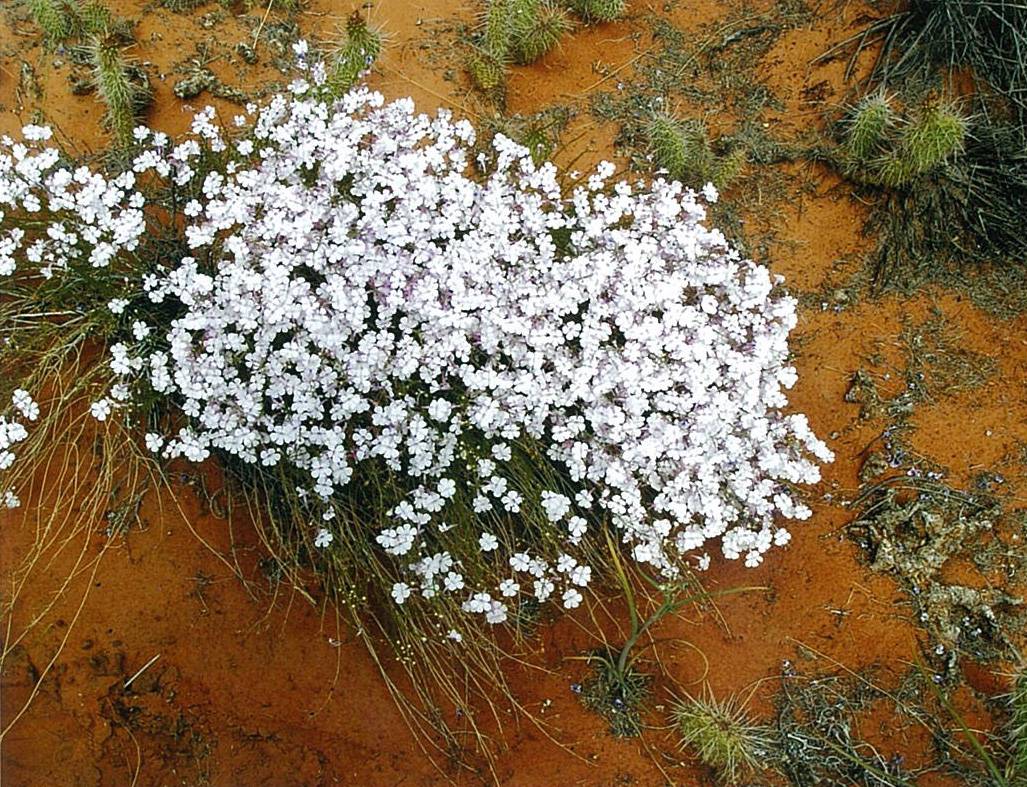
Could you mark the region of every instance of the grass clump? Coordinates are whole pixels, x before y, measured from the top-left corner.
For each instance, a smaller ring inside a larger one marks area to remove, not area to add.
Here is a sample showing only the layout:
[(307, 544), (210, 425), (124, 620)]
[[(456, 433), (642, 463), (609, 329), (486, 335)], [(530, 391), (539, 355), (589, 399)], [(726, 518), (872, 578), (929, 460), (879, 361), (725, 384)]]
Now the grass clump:
[(627, 4), (626, 0), (571, 0), (570, 5), (572, 9), (588, 23), (595, 23), (610, 22), (621, 18), (625, 13)]
[(328, 64), (326, 86), (331, 95), (338, 96), (346, 92), (355, 85), (363, 73), (367, 71), (380, 55), (384, 44), (384, 37), (381, 30), (370, 26), (367, 20), (359, 11), (355, 11), (347, 21), (345, 30), (346, 36), (345, 41), (335, 52)]
[(718, 701), (708, 689), (702, 697), (679, 700), (674, 703), (671, 713), (682, 747), (693, 749), (702, 763), (716, 771), (721, 780), (728, 784), (735, 784), (746, 775), (760, 771), (773, 748), (773, 740), (769, 730), (753, 721), (742, 704), (736, 697)]
[(640, 614), (640, 608), (632, 579), (615, 543), (606, 533), (609, 570), (627, 607), (629, 626), (626, 638), (619, 647), (607, 647), (584, 657), (594, 665), (594, 672), (583, 688), (582, 699), (586, 707), (602, 715), (610, 724), (611, 733), (619, 737), (634, 737), (642, 730), (641, 709), (649, 694), (650, 677), (635, 667), (643, 648), (639, 647), (644, 637), (651, 636), (651, 629), (665, 618), (676, 614), (687, 606), (706, 603), (714, 598), (762, 588), (742, 587), (709, 593), (690, 574), (669, 582), (662, 582), (642, 572), (635, 572), (639, 581), (660, 600), (646, 618)]
[(833, 48), (824, 57), (849, 49), (853, 50), (848, 72), (850, 77), (861, 53), (869, 48), (881, 47), (867, 81), (877, 84), (895, 84), (908, 79), (930, 79), (939, 68), (949, 71), (969, 69), (976, 78), (1013, 107), (1022, 124), (1027, 115), (1027, 5), (1014, 0), (910, 0), (893, 13), (875, 21), (862, 31)]
[(581, 697), (583, 706), (603, 717), (609, 725), (610, 734), (616, 737), (626, 738), (639, 736), (643, 729), (641, 712), (650, 695), (651, 677), (630, 666), (622, 671), (617, 668), (616, 654), (604, 651), (599, 651), (589, 656), (593, 663), (593, 673), (583, 685)]
[(723, 188), (740, 175), (747, 162), (746, 150), (738, 145), (721, 156), (714, 151), (705, 123), (696, 119), (679, 120), (665, 113), (654, 113), (646, 128), (650, 154), (658, 167), (666, 170), (672, 179), (679, 180), (693, 188), (699, 188), (711, 181), (717, 188)]

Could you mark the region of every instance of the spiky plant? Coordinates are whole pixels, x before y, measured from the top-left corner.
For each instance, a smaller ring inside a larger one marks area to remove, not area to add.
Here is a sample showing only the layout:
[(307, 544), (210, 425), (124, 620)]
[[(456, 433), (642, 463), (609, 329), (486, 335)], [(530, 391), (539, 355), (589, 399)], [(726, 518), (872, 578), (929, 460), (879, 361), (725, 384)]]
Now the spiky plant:
[(650, 151), (657, 166), (667, 170), (671, 178), (680, 180), (688, 185), (701, 185), (710, 180), (713, 172), (714, 158), (705, 125), (700, 119), (678, 120), (664, 113), (656, 113), (650, 120), (647, 127)]
[(905, 187), (914, 179), (918, 172), (913, 162), (896, 150), (889, 150), (873, 161), (863, 175), (863, 179), (869, 183), (894, 189)]
[(713, 169), (711, 181), (719, 189), (725, 188), (733, 181), (739, 177), (748, 163), (748, 152), (743, 146), (737, 146), (724, 155), (718, 158)]
[(329, 65), (326, 86), (333, 95), (340, 95), (350, 89), (378, 58), (382, 51), (384, 40), (381, 30), (371, 27), (360, 11), (355, 11), (349, 18), (346, 25), (346, 41), (335, 53)]
[(126, 59), (120, 46), (111, 36), (94, 39), (88, 48), (93, 69), (93, 78), (99, 97), (106, 106), (105, 118), (116, 145), (122, 147), (130, 145), (137, 112), (146, 104), (149, 97), (146, 90), (133, 82), (130, 63)]
[(681, 746), (690, 748), (706, 766), (714, 769), (722, 780), (735, 785), (745, 774), (759, 771), (771, 750), (773, 745), (769, 730), (753, 721), (736, 697), (718, 701), (707, 688), (701, 698), (688, 698), (674, 702), (671, 712), (674, 723), (681, 740)]
[(72, 20), (62, 0), (29, 0), (29, 8), (36, 23), (41, 29), (44, 35), (44, 42), (47, 47), (52, 48), (64, 41), (72, 33)]
[(483, 16), (481, 48), (495, 59), (503, 61), (508, 55), (512, 33), (512, 24), (513, 20), (511, 0), (489, 0)]
[(879, 154), (889, 132), (894, 125), (896, 120), (890, 96), (884, 90), (878, 90), (862, 99), (852, 111), (846, 123), (845, 143), (845, 152), (854, 165), (864, 164)]
[(613, 21), (622, 17), (625, 13), (627, 4), (626, 0), (571, 0), (571, 8), (588, 23), (597, 23)]
[(496, 99), (501, 101), (505, 85), (505, 68), (502, 62), (488, 53), (476, 52), (468, 59), (468, 70), (474, 83), (480, 90)]
[(967, 120), (953, 104), (938, 102), (925, 107), (915, 119), (907, 127), (900, 141), (900, 153), (910, 164), (917, 174), (928, 172), (952, 156), (962, 152), (967, 134)]
[(115, 23), (115, 19), (109, 10), (103, 5), (97, 2), (89, 2), (79, 6), (77, 14), (77, 21), (81, 31), (81, 35), (87, 36), (104, 34), (112, 29)]
[(537, 60), (555, 47), (563, 36), (571, 30), (572, 26), (565, 10), (559, 7), (551, 0), (513, 0), (512, 32), (510, 42), (510, 51), (514, 61), (520, 64), (528, 64)]
[(161, 5), (165, 8), (173, 12), (184, 13), (191, 11), (207, 2), (209, 0), (161, 0)]
[(1010, 757), (1008, 767), (1010, 784), (1027, 784), (1027, 671), (1021, 671), (1014, 678), (1012, 691), (1009, 697), (1009, 704), (1011, 715), (1008, 730)]

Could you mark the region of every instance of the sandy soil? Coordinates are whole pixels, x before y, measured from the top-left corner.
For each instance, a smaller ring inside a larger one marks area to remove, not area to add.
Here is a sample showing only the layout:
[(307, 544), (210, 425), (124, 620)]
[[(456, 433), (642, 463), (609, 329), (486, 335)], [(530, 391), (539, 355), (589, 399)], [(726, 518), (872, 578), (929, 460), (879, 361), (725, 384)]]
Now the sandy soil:
[[(2, 777), (7, 785), (427, 785), (449, 778), (472, 785), (490, 776), (443, 763), (442, 773), (429, 764), (364, 650), (337, 627), (333, 615), (282, 587), (273, 592), (257, 566), (262, 552), (253, 533), (227, 525), (202, 506), (193, 488), (183, 482), (176, 506), (149, 499), (142, 510), (146, 527), (109, 542), (91, 523), (53, 555), (44, 581), (26, 588), (5, 631), (8, 646), (46, 606), (81, 554), (86, 558), (54, 604), (12, 649), (3, 666), (3, 717), (9, 720), (36, 694), (3, 743)], [(773, 589), (719, 600), (719, 612), (663, 623), (659, 704), (673, 687), (695, 690), (706, 680), (717, 694), (754, 692), (754, 712), (769, 715), (785, 659), (812, 671), (873, 668), (881, 683), (895, 681), (921, 653), (923, 633), (912, 624), (909, 598), (891, 579), (870, 573), (841, 529), (853, 514), (835, 502), (855, 490), (864, 449), (880, 434), (881, 423), (857, 420), (859, 406), (843, 401), (852, 374), (879, 342), (894, 343), (903, 314), (922, 320), (935, 305), (964, 333), (970, 346), (993, 357), (1001, 369), (981, 388), (917, 408), (915, 446), (963, 479), (1009, 455), (1027, 440), (1026, 366), (1027, 318), (1001, 322), (954, 295), (923, 296), (911, 302), (871, 301), (844, 310), (805, 308), (795, 335), (799, 382), (791, 398), (839, 457), (812, 498), (815, 516), (757, 570), (716, 560), (709, 574), (710, 589), (762, 584)], [(654, 729), (640, 741), (611, 739), (602, 720), (584, 710), (570, 687), (583, 678), (583, 664), (571, 658), (594, 646), (577, 627), (565, 622), (542, 632), (536, 669), (511, 669), (514, 692), (549, 728), (507, 714), (494, 776), (507, 785), (707, 784), (712, 777), (677, 748), (669, 733)], [(526, 114), (609, 86), (652, 42), (640, 18), (656, 10), (685, 31), (698, 31), (725, 10), (718, 2), (682, 3), (668, 11), (634, 0), (629, 20), (578, 32), (540, 64), (513, 70), (507, 109)], [(447, 75), (446, 34), (474, 11), (454, 0), (383, 0), (371, 13), (390, 34), (389, 47), (370, 82), (389, 96), (412, 95), (424, 111), (443, 104), (478, 119), (489, 112), (459, 70)], [(798, 172), (813, 190), (794, 188), (785, 201), (769, 264), (797, 291), (814, 292), (826, 281), (836, 261), (863, 249), (862, 213), (826, 170)], [(91, 97), (71, 97), (66, 66), (35, 45), (35, 28), (0, 17), (0, 131), (12, 132), (40, 105), (68, 141), (88, 150), (102, 145), (101, 108)], [(171, 94), (172, 68), (208, 37), (224, 42), (252, 39), (250, 27), (231, 16), (209, 31), (200, 22), (213, 5), (183, 17), (133, 0), (110, 0), (115, 12), (137, 20), (135, 57), (146, 63), (157, 93), (147, 121), (156, 128), (179, 133), (208, 96), (184, 103)], [(842, 98), (841, 64), (808, 65), (828, 44), (846, 35), (847, 20), (827, 13), (810, 28), (785, 32), (759, 65), (767, 85), (782, 103), (773, 120), (784, 136), (813, 126), (822, 107)], [(581, 166), (612, 155), (616, 128), (581, 113), (572, 119), (557, 159)], [(923, 730), (885, 710), (869, 714), (862, 733), (886, 753), (901, 753), (911, 764), (928, 755)], [(35, 499), (23, 511), (0, 515), (0, 553), (6, 577), (28, 550)], [(350, 13), (350, 0), (313, 0), (299, 18), (303, 31), (324, 38)], [(263, 56), (256, 68), (222, 58), (210, 65), (227, 83), (255, 85), (282, 79)], [(977, 692), (996, 693), (1004, 686), (987, 665), (964, 666)], [(23, 60), (38, 74), (42, 98), (26, 95), (18, 78)], [(964, 705), (973, 711), (981, 697), (966, 692)], [(125, 681), (159, 656), (126, 690)]]

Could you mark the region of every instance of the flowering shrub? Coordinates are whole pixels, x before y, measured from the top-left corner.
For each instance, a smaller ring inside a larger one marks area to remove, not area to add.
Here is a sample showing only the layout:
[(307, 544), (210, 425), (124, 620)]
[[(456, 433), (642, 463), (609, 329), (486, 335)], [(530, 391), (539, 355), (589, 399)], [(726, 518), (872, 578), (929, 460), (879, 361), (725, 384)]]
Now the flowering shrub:
[[(177, 145), (139, 128), (133, 170), (113, 178), (62, 166), (54, 149), (9, 142), (0, 160), (0, 206), (48, 216), (46, 232), (33, 237), (5, 227), (0, 254), (5, 276), (27, 265), (49, 277), (72, 264), (103, 268), (119, 255), (135, 253), (146, 222), (136, 180), (162, 182), (183, 216), (188, 253), (169, 260), (147, 260), (106, 308), (119, 323), (123, 340), (110, 345), (110, 368), (120, 381), (91, 407), (101, 421), (138, 400), (176, 402), (185, 420), (176, 432), (148, 431), (145, 445), (166, 457), (202, 461), (213, 453), (271, 473), (304, 514), (313, 551), (328, 555), (344, 540), (363, 539), (380, 554), (384, 591), (399, 606), (417, 599), (453, 604), (492, 623), (504, 622), (522, 604), (557, 599), (566, 608), (578, 607), (592, 578), (594, 545), (611, 532), (638, 562), (673, 577), (690, 557), (705, 567), (709, 543), (717, 541), (724, 556), (756, 566), (770, 547), (789, 539), (774, 517), (803, 519), (810, 511), (793, 497), (790, 486), (819, 480), (815, 459), (832, 459), (803, 416), (782, 413), (796, 371), (787, 365), (787, 335), (795, 323), (795, 301), (777, 292), (768, 270), (738, 256), (718, 231), (705, 228), (702, 200), (676, 182), (610, 183), (613, 167), (607, 163), (565, 195), (552, 164), (535, 165), (526, 149), (501, 136), (477, 156), (473, 128), (441, 111), (434, 119), (414, 113), (411, 100), (389, 102), (363, 88), (331, 101), (316, 87), (325, 77), (315, 76), (237, 123), (240, 133), (222, 132), (209, 109), (196, 117), (193, 137)], [(44, 130), (25, 134), (45, 143)]]

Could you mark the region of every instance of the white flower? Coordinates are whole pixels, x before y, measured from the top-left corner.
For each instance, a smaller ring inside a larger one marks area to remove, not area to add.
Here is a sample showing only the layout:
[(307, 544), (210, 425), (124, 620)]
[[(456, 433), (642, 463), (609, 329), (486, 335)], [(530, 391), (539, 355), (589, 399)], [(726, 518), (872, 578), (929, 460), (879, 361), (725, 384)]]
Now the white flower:
[(498, 601), (493, 601), (486, 613), (486, 621), (490, 624), (494, 625), (504, 623), (507, 619), (507, 609), (506, 605)]
[(558, 523), (566, 514), (570, 509), (571, 501), (564, 495), (548, 491), (543, 491), (541, 495), (541, 504), (544, 509), (549, 520), (554, 523)]
[(439, 480), (437, 487), (438, 494), (442, 497), (448, 499), (453, 497), (456, 491), (456, 485), (455, 481), (449, 478), (443, 478)]
[(14, 492), (11, 490), (6, 490), (3, 496), (4, 506), (9, 509), (13, 509), (20, 506), (21, 502)]
[(398, 582), (393, 584), (391, 595), (397, 604), (403, 604), (411, 594), (411, 588), (406, 582)]
[(520, 589), (519, 583), (511, 579), (507, 579), (500, 582), (499, 589), (500, 593), (505, 597), (512, 597), (517, 595)]
[(570, 575), (570, 581), (574, 584), (583, 587), (587, 586), (591, 579), (591, 567), (584, 565), (580, 565), (573, 569)]
[(112, 410), (112, 404), (110, 400), (106, 398), (101, 399), (92, 403), (90, 407), (90, 413), (97, 421), (106, 421)]
[(12, 404), (22, 415), (30, 421), (36, 421), (39, 415), (40, 410), (38, 405), (27, 391), (23, 389), (15, 389), (12, 395)]
[(443, 581), (444, 587), (449, 591), (458, 591), (465, 587), (463, 576), (456, 572), (451, 571), (446, 574)]
[(160, 451), (164, 444), (164, 439), (161, 435), (154, 433), (147, 433), (144, 437), (144, 441), (147, 449), (152, 453), (156, 453)]
[(535, 598), (542, 603), (548, 599), (555, 589), (555, 585), (552, 581), (544, 579), (538, 579), (533, 582)]
[(446, 422), (449, 418), (452, 411), (452, 406), (448, 401), (441, 399), (434, 399), (427, 409), (427, 414), (436, 421), (441, 422)]
[(502, 496), (501, 503), (505, 510), (511, 513), (519, 513), (523, 498), (521, 494), (514, 490), (509, 490)]
[(509, 564), (514, 571), (527, 571), (530, 565), (530, 556), (526, 553), (520, 552), (512, 555), (509, 559)]
[(583, 599), (582, 594), (577, 590), (573, 588), (568, 588), (563, 594), (562, 599), (564, 608), (573, 609), (579, 606)]
[(485, 532), (479, 538), (479, 545), (482, 552), (490, 552), (495, 550), (499, 544), (498, 538), (491, 533)]
[[(330, 531), (324, 528), (320, 528), (316, 534), (314, 540), (314, 546), (318, 548), (325, 548), (333, 542), (334, 536)], [(393, 591), (395, 595), (395, 586)]]
[(122, 314), (130, 302), (126, 299), (120, 298), (109, 300), (108, 304), (108, 308), (110, 312), (116, 315)]
[(493, 600), (489, 594), (484, 592), (479, 592), (474, 594), (466, 601), (462, 604), (463, 610), (474, 613), (485, 613), (491, 610)]
[(567, 526), (571, 539), (581, 539), (587, 531), (587, 525), (586, 520), (578, 516), (575, 516), (568, 519)]

